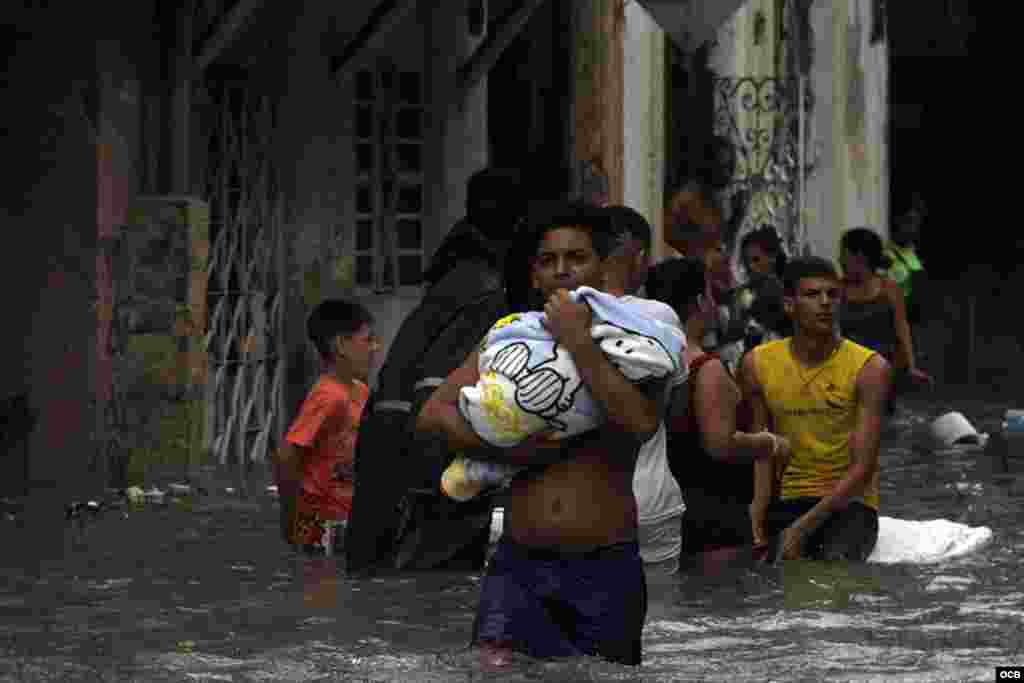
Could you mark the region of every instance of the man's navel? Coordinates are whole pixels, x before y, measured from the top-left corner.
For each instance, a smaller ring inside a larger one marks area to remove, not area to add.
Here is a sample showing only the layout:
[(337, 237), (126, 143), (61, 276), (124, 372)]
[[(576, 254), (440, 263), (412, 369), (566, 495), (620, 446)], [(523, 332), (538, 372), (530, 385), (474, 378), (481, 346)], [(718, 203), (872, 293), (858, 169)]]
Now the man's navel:
[(551, 504), (551, 514), (556, 517), (560, 515), (562, 511), (562, 502), (560, 498), (555, 498)]

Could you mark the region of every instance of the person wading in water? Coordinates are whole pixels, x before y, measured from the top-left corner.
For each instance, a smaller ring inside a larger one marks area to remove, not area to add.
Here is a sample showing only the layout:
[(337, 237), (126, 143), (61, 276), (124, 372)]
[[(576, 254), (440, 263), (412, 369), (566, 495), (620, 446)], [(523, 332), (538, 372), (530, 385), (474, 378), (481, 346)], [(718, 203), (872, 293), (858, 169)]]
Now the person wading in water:
[[(848, 231), (842, 236), (840, 244), (843, 274), (844, 296), (840, 313), (840, 326), (844, 336), (881, 354), (897, 371), (897, 385), (908, 380), (914, 386), (930, 386), (935, 382), (929, 375), (917, 367), (910, 326), (907, 319), (904, 292), (895, 282), (879, 274), (891, 264), (885, 254), (882, 239), (873, 231), (866, 228), (857, 228)], [(889, 412), (895, 407), (890, 403)]]
[(584, 286), (599, 288), (603, 285), (605, 260), (612, 248), (610, 215), (600, 209), (578, 204), (559, 204), (537, 211), (524, 232), (522, 255), (529, 257), (529, 265), (511, 260), (508, 267), (528, 268), (533, 286), (543, 298), (547, 326), (558, 343), (570, 353), (587, 388), (607, 414), (603, 426), (562, 442), (532, 436), (528, 444), (509, 449), (488, 449), (458, 411), (459, 390), (479, 382), (478, 352), (473, 352), (432, 395), (419, 414), (416, 425), (420, 433), (445, 435), (452, 450), (471, 449), (474, 458), (521, 464), (552, 463), (529, 475), (513, 479), (505, 502), (505, 529), (483, 581), (477, 618), (479, 639), (487, 663), (499, 664), (511, 649), (539, 658), (590, 655), (629, 665), (640, 665), (647, 601), (645, 575), (637, 541), (637, 507), (632, 489), (639, 448), (655, 434), (663, 417), (666, 389), (665, 380), (651, 382), (641, 390), (611, 364), (591, 335), (592, 314), (586, 303), (573, 303), (567, 291)]
[(771, 467), (756, 465), (755, 492), (751, 513), (756, 528), (763, 528), (762, 538), (781, 534), (780, 553), (783, 560), (804, 557), (864, 561), (877, 542), (879, 495), (879, 450), (881, 426), (891, 384), (889, 364), (879, 354), (840, 336), (835, 322), (843, 287), (832, 263), (816, 257), (791, 260), (784, 277), (786, 311), (794, 323), (794, 336), (760, 345), (745, 357), (742, 367), (743, 388), (752, 405), (754, 430), (767, 427), (788, 439), (793, 450), (784, 472), (773, 472)]

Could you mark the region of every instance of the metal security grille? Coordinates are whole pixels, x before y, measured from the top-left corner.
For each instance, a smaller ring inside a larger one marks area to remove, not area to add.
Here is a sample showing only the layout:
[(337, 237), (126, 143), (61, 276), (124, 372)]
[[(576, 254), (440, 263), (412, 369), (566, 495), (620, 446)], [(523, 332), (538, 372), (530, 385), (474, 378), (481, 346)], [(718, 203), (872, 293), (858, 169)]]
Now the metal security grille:
[(212, 83), (208, 93), (211, 108), (217, 113), (209, 137), (206, 190), (211, 212), (211, 249), (208, 273), (209, 328), (204, 343), (209, 356), (206, 402), (207, 410), (206, 445), (220, 464), (236, 463), (242, 475), (253, 462), (266, 462), (283, 429), (282, 407), (284, 374), (282, 324), (284, 299), (283, 295), (282, 202), (270, 153), (275, 122), (273, 100), (256, 94), (243, 82)]
[(800, 129), (801, 117), (797, 106), (799, 85), (795, 79), (735, 77), (715, 78), (715, 134), (731, 141), (735, 150), (736, 166), (733, 178), (724, 193), (727, 204), (736, 195), (742, 193), (747, 197), (746, 213), (736, 234), (740, 236), (763, 225), (770, 225), (776, 229), (791, 253), (799, 251), (804, 240), (799, 228), (800, 196), (799, 169), (801, 162), (799, 151), (802, 143)]

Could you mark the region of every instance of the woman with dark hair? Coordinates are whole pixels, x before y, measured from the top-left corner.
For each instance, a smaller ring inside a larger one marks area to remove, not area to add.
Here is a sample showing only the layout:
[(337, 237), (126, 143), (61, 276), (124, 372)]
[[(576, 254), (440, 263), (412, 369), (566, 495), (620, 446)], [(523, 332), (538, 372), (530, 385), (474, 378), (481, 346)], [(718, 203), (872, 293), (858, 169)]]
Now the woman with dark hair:
[(891, 261), (891, 265), (887, 273), (888, 277), (897, 283), (904, 292), (908, 316), (911, 326), (922, 321), (921, 306), (922, 291), (926, 286), (927, 275), (917, 249), (921, 233), (921, 226), (927, 215), (927, 207), (919, 194), (915, 193), (911, 204), (907, 211), (894, 222), (891, 232), (891, 241), (886, 252)]
[(757, 276), (772, 275), (781, 280), (788, 259), (777, 231), (769, 225), (762, 225), (761, 227), (747, 234), (741, 242), (740, 254), (742, 263), (749, 279)]
[(710, 305), (710, 286), (703, 263), (697, 259), (675, 259), (667, 266), (658, 292), (684, 321), (688, 342), (685, 357), (689, 370), (689, 382), (674, 393), (667, 423), (669, 467), (682, 489), (686, 507), (682, 521), (683, 559), (716, 548), (764, 542), (763, 538), (755, 538), (750, 514), (754, 485), (754, 462), (772, 458), (784, 463), (790, 451), (788, 441), (767, 432), (748, 433), (752, 416), (735, 381), (715, 354), (704, 351), (699, 342), (715, 312)]
[(932, 378), (916, 366), (910, 328), (907, 319), (903, 290), (892, 280), (880, 274), (891, 266), (882, 239), (873, 230), (862, 227), (849, 230), (843, 234), (840, 243), (840, 261), (844, 275), (844, 298), (841, 308), (840, 322), (843, 336), (880, 354), (915, 384), (933, 385)]
[(745, 235), (740, 244), (741, 261), (749, 279), (730, 294), (729, 323), (722, 335), (719, 355), (734, 374), (744, 354), (761, 343), (791, 335), (791, 324), (784, 311), (781, 275), (787, 262), (787, 257), (778, 234), (771, 225), (765, 225)]
[[(720, 314), (719, 318), (707, 328), (708, 337), (704, 342), (712, 349), (721, 345), (727, 312), (725, 305), (735, 284), (726, 250), (743, 216), (747, 195), (742, 192), (734, 194), (730, 207), (723, 204), (723, 194), (734, 174), (736, 163), (736, 150), (727, 138), (717, 136), (705, 141), (685, 180), (681, 185), (669, 187), (666, 193), (668, 198), (664, 220), (664, 241), (683, 256), (703, 260), (711, 282), (711, 295)], [(649, 278), (656, 282), (662, 278), (660, 271), (668, 266), (672, 258), (652, 267)]]

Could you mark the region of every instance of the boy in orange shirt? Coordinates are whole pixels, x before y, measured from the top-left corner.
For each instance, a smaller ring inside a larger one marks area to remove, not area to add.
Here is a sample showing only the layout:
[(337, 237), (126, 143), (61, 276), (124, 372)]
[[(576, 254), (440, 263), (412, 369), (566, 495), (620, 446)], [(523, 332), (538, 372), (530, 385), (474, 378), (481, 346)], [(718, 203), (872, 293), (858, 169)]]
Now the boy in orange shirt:
[(368, 398), (368, 377), (380, 345), (373, 329), (373, 316), (361, 304), (340, 300), (327, 300), (316, 306), (307, 323), (308, 335), (321, 357), (323, 372), (305, 400), (275, 457), (275, 476), (280, 494), (282, 532), (288, 542), (312, 554), (333, 554), (335, 542), (351, 512), (353, 489), (353, 465), (356, 440), (361, 415)]

